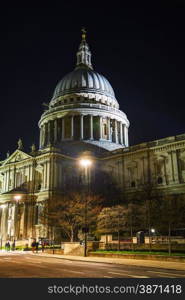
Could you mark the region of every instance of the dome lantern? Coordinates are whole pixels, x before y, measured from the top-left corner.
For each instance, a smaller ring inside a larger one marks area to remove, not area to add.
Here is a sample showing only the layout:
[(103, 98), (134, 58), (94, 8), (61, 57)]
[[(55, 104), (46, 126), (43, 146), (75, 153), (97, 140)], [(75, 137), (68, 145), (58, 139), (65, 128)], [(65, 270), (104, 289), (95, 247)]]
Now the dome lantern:
[(76, 68), (83, 66), (85, 66), (90, 69), (93, 69), (91, 62), (91, 53), (89, 49), (89, 47), (86, 41), (86, 32), (85, 28), (82, 28), (82, 40), (80, 44), (79, 49), (77, 53), (77, 61)]

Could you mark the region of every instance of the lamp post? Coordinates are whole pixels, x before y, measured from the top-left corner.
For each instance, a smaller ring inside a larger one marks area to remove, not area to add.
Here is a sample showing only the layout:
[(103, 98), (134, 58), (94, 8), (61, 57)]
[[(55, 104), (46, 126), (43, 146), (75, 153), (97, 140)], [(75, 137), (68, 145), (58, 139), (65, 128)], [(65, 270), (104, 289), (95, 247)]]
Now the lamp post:
[(88, 232), (87, 221), (87, 196), (89, 196), (89, 188), (90, 188), (89, 184), (90, 178), (90, 173), (89, 175), (90, 168), (92, 164), (92, 162), (91, 160), (87, 158), (82, 158), (84, 159), (80, 159), (80, 164), (83, 168), (85, 172), (85, 185), (87, 189), (87, 193), (85, 195), (85, 205), (84, 210), (85, 208), (84, 215), (84, 255), (86, 258), (87, 254), (87, 236)]
[(151, 228), (151, 232), (152, 242), (152, 244), (154, 240), (155, 242), (154, 236), (155, 238), (155, 232), (156, 232), (154, 228)]
[(154, 234), (155, 234), (155, 229), (153, 228), (151, 228), (151, 233)]

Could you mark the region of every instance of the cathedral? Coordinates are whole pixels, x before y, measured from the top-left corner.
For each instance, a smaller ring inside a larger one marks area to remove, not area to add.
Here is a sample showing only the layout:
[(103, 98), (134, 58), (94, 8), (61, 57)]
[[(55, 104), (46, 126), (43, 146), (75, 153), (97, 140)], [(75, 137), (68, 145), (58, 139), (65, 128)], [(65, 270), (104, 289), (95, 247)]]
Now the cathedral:
[(2, 246), (7, 240), (14, 241), (20, 244), (30, 243), (31, 239), (47, 238), (47, 230), (39, 221), (39, 215), (43, 205), (53, 194), (59, 195), (64, 188), (67, 181), (71, 181), (81, 171), (78, 162), (81, 157), (90, 157), (93, 162), (91, 169), (92, 173), (95, 165), (109, 174), (124, 193), (130, 197), (134, 194), (141, 193), (148, 183), (164, 193), (171, 195), (181, 195), (185, 198), (185, 134), (165, 138), (132, 146), (129, 146), (128, 132), (130, 124), (126, 114), (119, 109), (119, 104), (111, 85), (105, 77), (94, 70), (91, 60), (91, 53), (86, 40), (86, 33), (83, 29), (81, 42), (77, 54), (77, 59), (75, 69), (61, 79), (54, 90), (53, 96), (39, 120), (40, 140), (38, 149), (33, 144), (29, 153), (24, 152), (23, 142), (19, 138), (17, 149), (0, 162), (0, 241)]

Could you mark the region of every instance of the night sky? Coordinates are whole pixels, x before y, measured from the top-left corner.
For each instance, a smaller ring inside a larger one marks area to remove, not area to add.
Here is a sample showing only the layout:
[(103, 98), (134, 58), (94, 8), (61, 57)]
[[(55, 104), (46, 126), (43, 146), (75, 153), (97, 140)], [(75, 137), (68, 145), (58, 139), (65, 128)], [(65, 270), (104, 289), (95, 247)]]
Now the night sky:
[(56, 3), (51, 1), (49, 6), (45, 3), (42, 7), (27, 1), (25, 6), (14, 4), (1, 5), (0, 20), (1, 41), (0, 52), (0, 102), (1, 106), (0, 129), (0, 160), (5, 159), (8, 150), (12, 153), (17, 147), (17, 139), (22, 138), (26, 151), (30, 151), (31, 144), (35, 142), (38, 148), (39, 135), (38, 122), (44, 109), (42, 102), (49, 102), (57, 82), (75, 67), (77, 50), (81, 39), (81, 27), (85, 26), (88, 32), (87, 38), (92, 54), (92, 61), (94, 69), (109, 80), (114, 90), (121, 109), (126, 113), (130, 122), (129, 139), (131, 145), (175, 135), (185, 133), (185, 44), (185, 8), (184, 1), (176, 1), (176, 4), (169, 4), (151, 7), (140, 7), (131, 2), (131, 7), (118, 4), (122, 2), (111, 2), (75, 1), (69, 4), (62, 1)]

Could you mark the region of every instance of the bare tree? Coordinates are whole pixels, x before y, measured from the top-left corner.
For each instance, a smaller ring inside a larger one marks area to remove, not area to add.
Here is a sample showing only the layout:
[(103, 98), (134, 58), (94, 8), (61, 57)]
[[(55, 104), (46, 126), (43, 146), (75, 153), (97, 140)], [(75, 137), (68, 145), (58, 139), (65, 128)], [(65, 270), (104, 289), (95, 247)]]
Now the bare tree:
[[(102, 207), (102, 198), (97, 196), (88, 195), (84, 195), (80, 193), (76, 192), (70, 192), (60, 197), (56, 198), (52, 197), (52, 202), (50, 201), (47, 202), (42, 213), (41, 219), (43, 223), (54, 231), (57, 228), (62, 233), (72, 242), (77, 240), (77, 232), (85, 226), (87, 226), (93, 231), (94, 227), (96, 223), (96, 219)], [(84, 220), (85, 212), (84, 197), (86, 197), (85, 201), (87, 205), (87, 221), (86, 225)]]
[(170, 256), (171, 254), (171, 239), (172, 231), (180, 227), (184, 227), (185, 223), (185, 213), (184, 215), (185, 209), (185, 200), (183, 196), (181, 195), (172, 195), (164, 194), (162, 199), (161, 204), (158, 208), (158, 230), (160, 230), (163, 234), (167, 234), (168, 236), (168, 252)]
[(105, 233), (106, 235), (111, 233), (117, 233), (118, 237), (118, 250), (120, 250), (120, 232), (125, 231), (126, 219), (127, 210), (125, 206), (121, 205), (115, 205), (117, 206), (107, 207), (103, 208), (99, 215), (97, 219), (97, 233)]

